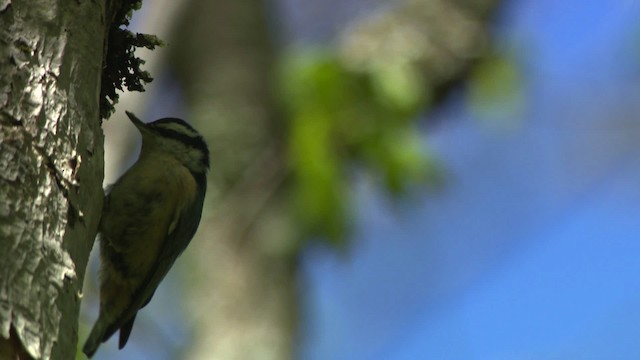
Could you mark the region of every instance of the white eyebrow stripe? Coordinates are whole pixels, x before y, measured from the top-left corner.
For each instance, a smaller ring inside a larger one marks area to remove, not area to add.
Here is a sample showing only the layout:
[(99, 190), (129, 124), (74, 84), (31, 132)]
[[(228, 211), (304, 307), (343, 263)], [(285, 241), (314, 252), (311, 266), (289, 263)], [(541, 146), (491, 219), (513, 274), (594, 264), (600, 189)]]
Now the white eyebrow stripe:
[(159, 128), (161, 128), (169, 130), (186, 135), (190, 137), (196, 137), (201, 136), (196, 131), (180, 124), (176, 123), (165, 123), (156, 125)]

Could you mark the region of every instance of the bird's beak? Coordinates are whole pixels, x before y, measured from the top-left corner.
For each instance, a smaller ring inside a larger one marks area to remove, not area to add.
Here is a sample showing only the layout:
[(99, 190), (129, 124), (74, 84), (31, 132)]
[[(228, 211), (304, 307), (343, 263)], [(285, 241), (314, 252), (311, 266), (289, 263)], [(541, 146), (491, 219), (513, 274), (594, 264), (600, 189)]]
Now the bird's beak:
[(131, 122), (135, 125), (138, 130), (142, 132), (146, 131), (146, 124), (144, 123), (139, 119), (131, 112), (127, 111), (125, 111), (126, 114), (129, 118)]

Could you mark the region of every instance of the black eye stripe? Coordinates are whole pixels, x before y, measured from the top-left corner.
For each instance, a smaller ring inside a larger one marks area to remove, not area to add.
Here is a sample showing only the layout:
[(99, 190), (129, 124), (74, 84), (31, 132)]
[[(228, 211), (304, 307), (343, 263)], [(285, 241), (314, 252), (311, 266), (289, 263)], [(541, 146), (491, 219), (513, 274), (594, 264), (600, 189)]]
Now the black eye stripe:
[(196, 149), (202, 152), (203, 156), (202, 161), (202, 165), (207, 168), (209, 168), (209, 153), (208, 148), (202, 137), (200, 136), (193, 137), (170, 129), (159, 127), (152, 127), (150, 130), (156, 133), (165, 138), (173, 139), (182, 143), (188, 146)]
[[(146, 128), (162, 137), (175, 140), (187, 146), (195, 149), (199, 151), (203, 154), (201, 161), (201, 165), (205, 168), (209, 168), (210, 164), (208, 147), (204, 140), (193, 127), (181, 119), (173, 118), (163, 118), (147, 124)], [(168, 124), (175, 125), (171, 128), (163, 125)], [(179, 131), (180, 127), (184, 127), (184, 132)]]
[(157, 133), (162, 137), (174, 139), (183, 143), (197, 148), (202, 148), (198, 144), (199, 142), (203, 142), (201, 137), (199, 136), (194, 137), (174, 130), (160, 127), (152, 127), (149, 129), (153, 132)]

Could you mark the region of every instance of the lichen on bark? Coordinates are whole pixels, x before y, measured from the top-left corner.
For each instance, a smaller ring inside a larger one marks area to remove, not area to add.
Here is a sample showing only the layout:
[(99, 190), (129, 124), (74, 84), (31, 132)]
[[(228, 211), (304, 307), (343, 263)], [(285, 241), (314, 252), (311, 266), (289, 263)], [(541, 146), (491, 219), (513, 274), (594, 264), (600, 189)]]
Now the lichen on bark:
[(108, 118), (113, 112), (119, 98), (118, 91), (144, 91), (144, 84), (151, 82), (153, 79), (149, 73), (140, 67), (146, 62), (135, 55), (135, 49), (142, 47), (152, 50), (164, 43), (154, 35), (133, 33), (126, 28), (129, 24), (133, 12), (141, 7), (141, 0), (126, 0), (121, 2), (120, 6), (113, 14), (113, 19), (110, 23), (109, 28), (108, 40), (105, 48), (104, 67), (102, 75), (102, 80), (100, 102), (100, 114), (103, 119)]

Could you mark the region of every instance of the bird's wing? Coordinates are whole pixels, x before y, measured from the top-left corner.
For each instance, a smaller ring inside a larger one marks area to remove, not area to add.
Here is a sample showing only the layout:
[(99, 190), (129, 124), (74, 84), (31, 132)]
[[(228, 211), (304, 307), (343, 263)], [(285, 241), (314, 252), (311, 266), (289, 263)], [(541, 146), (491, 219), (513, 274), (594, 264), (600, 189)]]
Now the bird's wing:
[[(123, 327), (128, 321), (133, 320), (138, 310), (145, 306), (151, 299), (157, 287), (161, 281), (166, 275), (177, 258), (186, 248), (196, 231), (200, 221), (206, 185), (199, 186), (196, 191), (195, 201), (182, 212), (176, 212), (169, 228), (170, 232), (159, 250), (157, 260), (150, 270), (148, 274), (134, 293), (129, 307), (109, 328), (107, 332), (107, 337), (109, 337), (117, 330)], [(123, 338), (121, 334), (120, 343), (120, 349), (127, 343), (128, 335)]]

